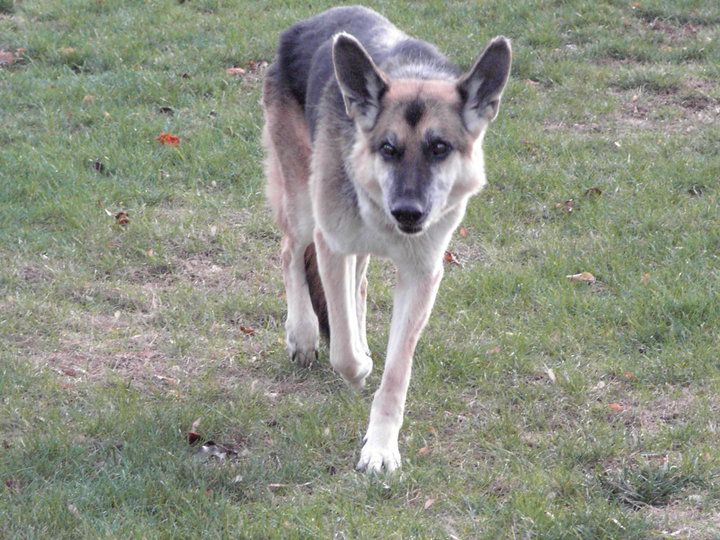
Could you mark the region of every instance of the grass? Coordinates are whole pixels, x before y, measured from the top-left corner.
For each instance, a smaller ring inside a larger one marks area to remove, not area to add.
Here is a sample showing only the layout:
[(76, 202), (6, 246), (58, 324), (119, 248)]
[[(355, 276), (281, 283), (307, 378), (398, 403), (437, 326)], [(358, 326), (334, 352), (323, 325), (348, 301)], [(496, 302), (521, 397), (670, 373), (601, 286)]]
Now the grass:
[[(286, 360), (283, 343), (284, 304), (277, 233), (263, 199), (259, 61), (271, 61), (278, 33), (289, 24), (331, 5), (227, 1), (104, 2), (0, 0), (0, 48), (14, 58), (0, 67), (0, 488), (0, 538), (182, 537), (613, 538), (715, 538), (720, 533), (718, 467), (720, 283), (720, 156), (720, 8), (712, 1), (572, 2), (425, 2), (404, 7), (380, 1), (370, 3), (404, 29), (435, 44), (466, 66), (490, 37), (502, 33), (514, 39), (515, 59), (511, 83), (486, 143), (489, 188), (473, 202), (451, 248), (464, 267), (448, 267), (431, 321), (419, 345), (400, 444), (404, 469), (394, 477), (366, 477), (353, 471), (374, 387), (379, 383), (391, 304), (392, 269), (380, 260), (371, 265), (369, 334), (378, 369), (361, 395), (348, 391), (328, 367), (326, 350), (312, 370), (299, 369)], [(196, 458), (198, 445), (211, 439), (227, 451), (225, 460)], [(179, 147), (161, 146), (155, 139), (163, 130), (181, 136)], [(595, 285), (572, 283), (565, 276), (585, 271), (597, 276)], [(197, 418), (200, 443), (190, 446), (186, 435)], [(225, 73), (232, 65), (248, 68), (245, 77)], [(127, 212), (126, 227), (114, 216)]]

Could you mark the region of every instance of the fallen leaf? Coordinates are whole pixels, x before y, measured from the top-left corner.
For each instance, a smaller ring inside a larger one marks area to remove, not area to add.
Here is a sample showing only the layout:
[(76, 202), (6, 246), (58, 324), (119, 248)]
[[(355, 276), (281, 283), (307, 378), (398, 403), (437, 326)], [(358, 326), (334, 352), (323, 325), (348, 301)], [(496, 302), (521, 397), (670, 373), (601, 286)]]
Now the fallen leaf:
[(623, 376), (626, 380), (630, 381), (635, 380), (637, 379), (636, 375), (632, 372), (628, 371), (623, 372)]
[(555, 204), (555, 209), (564, 211), (568, 213), (572, 213), (574, 209), (574, 199), (569, 199), (561, 203), (559, 202)]
[(191, 431), (187, 433), (187, 438), (188, 442), (190, 445), (194, 445), (196, 443), (201, 439), (201, 435), (195, 431)]
[(608, 408), (614, 412), (618, 413), (623, 411), (624, 409), (623, 405), (619, 403), (615, 402), (608, 404)]
[(16, 59), (16, 54), (11, 51), (4, 50), (0, 50), (0, 66), (9, 66), (15, 63)]
[(500, 346), (496, 346), (491, 349), (487, 351), (487, 354), (492, 355), (497, 354), (501, 352), (501, 348)]
[(229, 75), (234, 76), (242, 76), (246, 74), (246, 70), (240, 67), (232, 67), (226, 69), (226, 73)]
[(175, 147), (179, 146), (181, 139), (177, 136), (171, 133), (161, 132), (161, 134), (155, 139), (163, 145), (166, 145)]
[(61, 47), (58, 51), (61, 55), (66, 56), (76, 53), (76, 49), (72, 47)]
[(429, 447), (425, 446), (418, 450), (418, 454), (422, 456), (428, 455), (431, 451), (431, 450)]
[(457, 266), (462, 267), (462, 265), (454, 254), (450, 251), (445, 251), (443, 259), (446, 263), (452, 264)]
[(571, 282), (581, 282), (591, 284), (596, 282), (595, 276), (589, 272), (582, 272), (577, 274), (571, 275), (567, 275), (566, 278), (570, 279)]
[(82, 101), (85, 103), (92, 103), (96, 100), (95, 96), (91, 95), (85, 95)]
[(460, 227), (459, 231), (459, 235), (464, 238), (468, 236), (468, 230), (464, 227)]
[(597, 187), (593, 187), (588, 189), (584, 192), (585, 197), (591, 197), (589, 198), (597, 197), (601, 195), (602, 195), (602, 191), (598, 188)]
[(553, 369), (546, 366), (545, 365), (545, 370), (547, 374), (550, 381), (554, 384), (556, 383), (556, 376)]
[(424, 505), (424, 509), (427, 510), (432, 506), (433, 506), (437, 499), (429, 498), (425, 501)]
[(650, 281), (651, 277), (650, 273), (646, 272), (644, 274), (643, 272), (641, 279), (641, 283), (644, 285), (648, 285), (648, 284)]
[(121, 226), (126, 227), (129, 223), (130, 222), (128, 213), (124, 211), (121, 211), (116, 214), (115, 215), (116, 223)]
[(246, 326), (240, 325), (239, 328), (241, 332), (247, 335), (253, 336), (256, 332), (254, 328)]

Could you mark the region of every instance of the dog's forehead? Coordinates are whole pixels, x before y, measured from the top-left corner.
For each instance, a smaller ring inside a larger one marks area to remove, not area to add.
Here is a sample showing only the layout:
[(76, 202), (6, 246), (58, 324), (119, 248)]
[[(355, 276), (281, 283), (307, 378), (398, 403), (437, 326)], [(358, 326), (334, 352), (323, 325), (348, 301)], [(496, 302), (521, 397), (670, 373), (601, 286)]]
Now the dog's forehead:
[(448, 136), (460, 136), (463, 132), (459, 112), (461, 108), (461, 97), (454, 82), (440, 80), (392, 80), (383, 98), (383, 112), (374, 132), (380, 137), (389, 132), (393, 133), (398, 140), (421, 139), (428, 130)]
[(418, 98), (424, 100), (439, 102), (449, 104), (455, 104), (460, 102), (460, 96), (455, 83), (450, 81), (438, 80), (424, 80), (400, 79), (391, 81), (386, 94), (386, 99), (390, 102), (398, 102), (409, 101)]

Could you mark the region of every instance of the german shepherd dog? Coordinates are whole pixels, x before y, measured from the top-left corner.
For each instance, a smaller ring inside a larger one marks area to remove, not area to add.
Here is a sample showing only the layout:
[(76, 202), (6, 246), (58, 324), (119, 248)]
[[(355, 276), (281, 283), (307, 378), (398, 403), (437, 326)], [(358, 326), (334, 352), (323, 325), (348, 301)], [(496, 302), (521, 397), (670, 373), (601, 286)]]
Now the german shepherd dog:
[(470, 198), (486, 185), (482, 142), (487, 126), (496, 117), (511, 65), (511, 45), (505, 37), (493, 38), (468, 72), (463, 74), (431, 44), (409, 37), (380, 15), (363, 7), (337, 7), (294, 25), (281, 34), (276, 60), (267, 70), (263, 92), (265, 123), (262, 140), (266, 151), (267, 197), (282, 233), (282, 266), (287, 298), (286, 340), (291, 359), (305, 366), (317, 358), (319, 331), (329, 332), (330, 365), (353, 387), (361, 388), (373, 367), (366, 335), (366, 275), (370, 254), (391, 259), (398, 270), (384, 373), (371, 407), (369, 423), (357, 468), (371, 472), (393, 471), (401, 465), (398, 443), (415, 347), (431, 311), (443, 273), (443, 254)]

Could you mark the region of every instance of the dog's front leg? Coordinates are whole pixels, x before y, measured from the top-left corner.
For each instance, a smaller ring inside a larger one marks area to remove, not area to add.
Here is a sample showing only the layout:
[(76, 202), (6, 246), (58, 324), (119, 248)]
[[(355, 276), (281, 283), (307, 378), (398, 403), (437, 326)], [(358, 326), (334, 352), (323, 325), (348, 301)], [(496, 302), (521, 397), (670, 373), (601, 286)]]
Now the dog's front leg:
[(320, 273), (327, 304), (330, 330), (330, 360), (333, 367), (352, 387), (359, 388), (363, 386), (366, 379), (372, 370), (372, 361), (367, 353), (366, 345), (360, 335), (360, 326), (358, 319), (356, 276), (356, 256), (339, 254), (332, 251), (325, 240), (322, 232), (316, 230), (314, 236)]
[(394, 303), (386, 362), (381, 384), (374, 397), (368, 428), (357, 469), (372, 472), (380, 472), (383, 468), (390, 473), (400, 466), (400, 456), (398, 446), (398, 436), (403, 420), (405, 401), (410, 378), (413, 354), (420, 335), (428, 320), (443, 273), (442, 265), (424, 276), (410, 271), (399, 271), (399, 279), (394, 295)]

